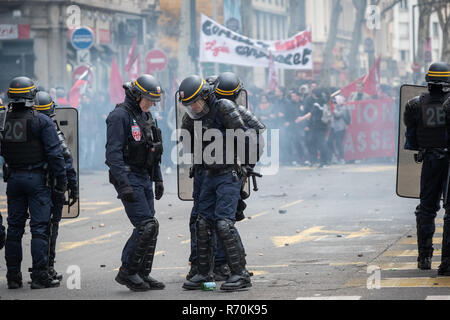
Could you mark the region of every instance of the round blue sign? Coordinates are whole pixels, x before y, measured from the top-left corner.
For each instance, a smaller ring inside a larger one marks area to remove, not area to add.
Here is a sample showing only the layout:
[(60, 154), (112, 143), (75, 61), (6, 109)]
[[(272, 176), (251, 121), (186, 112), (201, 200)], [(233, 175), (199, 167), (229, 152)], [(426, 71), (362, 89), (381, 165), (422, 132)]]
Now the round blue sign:
[(90, 48), (94, 43), (94, 35), (92, 31), (90, 29), (85, 27), (83, 27), (76, 29), (72, 34), (71, 38), (71, 42), (73, 46), (76, 50), (86, 50)]

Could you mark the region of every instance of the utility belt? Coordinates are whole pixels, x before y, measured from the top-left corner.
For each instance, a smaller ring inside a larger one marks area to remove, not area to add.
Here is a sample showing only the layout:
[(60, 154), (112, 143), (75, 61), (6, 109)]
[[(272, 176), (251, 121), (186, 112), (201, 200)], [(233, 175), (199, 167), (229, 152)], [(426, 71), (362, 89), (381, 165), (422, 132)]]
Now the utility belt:
[(230, 172), (233, 172), (233, 180), (236, 179), (236, 182), (238, 178), (242, 176), (242, 171), (239, 165), (227, 165), (222, 167), (216, 168), (206, 168), (205, 171), (207, 176), (212, 177), (223, 175)]
[(443, 159), (448, 157), (449, 155), (449, 150), (446, 148), (427, 148), (425, 149), (419, 149), (419, 152), (416, 154), (414, 154), (414, 159), (416, 163), (422, 163), (426, 155), (431, 155), (435, 156), (437, 160)]

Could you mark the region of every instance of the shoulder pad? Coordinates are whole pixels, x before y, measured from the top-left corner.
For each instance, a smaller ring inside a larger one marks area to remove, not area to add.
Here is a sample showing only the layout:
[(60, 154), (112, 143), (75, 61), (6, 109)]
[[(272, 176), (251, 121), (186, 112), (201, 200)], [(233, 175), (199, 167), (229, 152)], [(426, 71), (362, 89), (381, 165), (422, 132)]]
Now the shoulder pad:
[(238, 106), (233, 102), (229, 100), (225, 99), (220, 99), (222, 100), (218, 100), (216, 106), (218, 111), (222, 118), (227, 129), (243, 129), (245, 125), (241, 115), (238, 110)]
[(239, 105), (238, 110), (246, 126), (251, 129), (261, 132), (265, 131), (266, 127), (252, 112), (243, 106)]
[(443, 106), (445, 112), (450, 112), (450, 93), (447, 97), (447, 98), (444, 103)]
[(416, 96), (407, 102), (406, 107), (406, 108), (415, 109), (419, 107), (420, 107), (422, 96)]

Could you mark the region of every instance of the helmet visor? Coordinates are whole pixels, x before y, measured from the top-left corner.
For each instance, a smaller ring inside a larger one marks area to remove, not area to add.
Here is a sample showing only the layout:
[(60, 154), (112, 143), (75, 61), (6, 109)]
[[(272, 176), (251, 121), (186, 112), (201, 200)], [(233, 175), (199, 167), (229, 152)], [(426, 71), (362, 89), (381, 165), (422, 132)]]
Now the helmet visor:
[(204, 99), (197, 99), (194, 103), (190, 103), (189, 105), (182, 104), (184, 109), (187, 113), (191, 119), (197, 120), (203, 117), (207, 114), (208, 114), (210, 109), (208, 105)]

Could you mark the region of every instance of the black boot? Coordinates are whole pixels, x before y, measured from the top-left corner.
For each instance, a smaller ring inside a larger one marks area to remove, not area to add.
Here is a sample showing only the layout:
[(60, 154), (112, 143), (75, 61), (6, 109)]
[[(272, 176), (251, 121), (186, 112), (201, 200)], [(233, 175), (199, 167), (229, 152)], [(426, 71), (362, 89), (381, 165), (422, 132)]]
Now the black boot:
[(428, 247), (426, 250), (422, 249), (419, 249), (419, 256), (417, 260), (418, 262), (418, 268), (422, 270), (430, 270), (432, 265), (433, 248), (429, 249)]
[(215, 266), (213, 272), (215, 281), (226, 281), (229, 277), (231, 274), (229, 266), (225, 263), (224, 264), (216, 265)]
[(49, 273), (47, 269), (44, 269), (34, 270), (34, 268), (31, 274), (31, 289), (41, 289), (46, 288), (59, 287), (60, 283), (58, 280), (52, 278)]
[(7, 277), (7, 281), (8, 289), (15, 289), (22, 288), (23, 285), (22, 280), (22, 276), (21, 272), (7, 272), (6, 279)]
[(121, 268), (120, 266), (119, 272), (116, 277), (115, 279), (119, 284), (124, 285), (128, 288), (133, 291), (140, 292), (149, 291), (150, 287), (148, 283), (143, 280), (138, 274), (137, 272), (131, 272), (126, 268), (122, 266)]
[(210, 275), (206, 275), (196, 274), (196, 275), (191, 278), (191, 279), (187, 281), (183, 284), (182, 288), (188, 290), (200, 290), (203, 283), (208, 282), (213, 282), (214, 280), (212, 276)]
[(441, 276), (450, 276), (450, 258), (442, 258), (441, 261), (441, 263), (438, 269), (438, 275)]
[(50, 266), (48, 270), (49, 275), (54, 279), (60, 281), (64, 278), (63, 277), (62, 274), (57, 273), (53, 266)]
[(241, 275), (235, 274), (233, 274), (221, 285), (220, 290), (229, 291), (234, 291), (246, 288), (248, 288), (252, 287), (250, 277), (248, 273), (243, 272)]
[(198, 268), (196, 263), (192, 261), (190, 269), (187, 275), (186, 276), (186, 280), (189, 280), (197, 274), (198, 274)]

